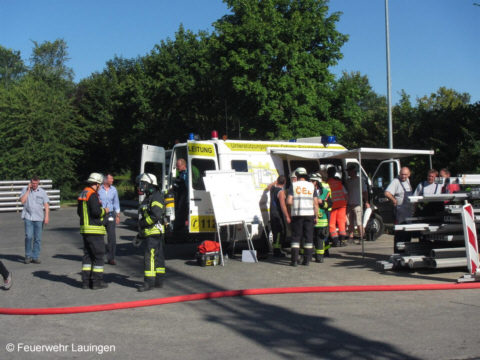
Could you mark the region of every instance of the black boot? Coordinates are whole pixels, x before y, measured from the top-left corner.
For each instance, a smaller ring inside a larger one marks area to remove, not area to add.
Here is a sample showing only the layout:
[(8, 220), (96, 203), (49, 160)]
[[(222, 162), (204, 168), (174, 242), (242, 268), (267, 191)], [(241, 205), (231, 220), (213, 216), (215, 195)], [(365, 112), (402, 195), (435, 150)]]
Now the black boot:
[(318, 263), (323, 263), (324, 261), (324, 255), (320, 254), (316, 254), (315, 256), (317, 264)]
[(305, 266), (309, 266), (310, 262), (312, 258), (312, 248), (306, 248), (305, 251), (303, 260), (302, 264)]
[(295, 267), (297, 266), (298, 258), (300, 250), (299, 248), (292, 248), (291, 253), (291, 261), (290, 265)]
[(148, 283), (144, 283), (138, 288), (138, 292), (142, 292), (152, 290), (154, 289), (154, 286), (153, 286)]
[(102, 281), (103, 282), (101, 282), (97, 284), (92, 286), (92, 289), (95, 290), (104, 289), (108, 287), (108, 284), (107, 284)]
[(341, 244), (338, 237), (332, 237), (332, 247), (337, 247), (342, 246), (339, 244)]

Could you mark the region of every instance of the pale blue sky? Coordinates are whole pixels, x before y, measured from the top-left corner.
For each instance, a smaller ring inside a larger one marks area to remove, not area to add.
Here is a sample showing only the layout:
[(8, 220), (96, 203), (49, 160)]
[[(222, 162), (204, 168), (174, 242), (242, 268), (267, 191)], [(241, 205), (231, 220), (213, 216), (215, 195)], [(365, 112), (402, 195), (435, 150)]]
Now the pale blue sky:
[[(62, 38), (67, 42), (71, 59), (68, 64), (75, 72), (77, 81), (103, 69), (106, 62), (116, 55), (131, 58), (144, 55), (163, 39), (172, 38), (182, 22), (185, 28), (197, 32), (201, 30), (213, 30), (212, 23), (228, 12), (227, 6), (220, 0), (0, 0), (0, 45), (21, 51), (22, 58), (28, 61), (33, 46), (31, 39), (40, 42)], [(389, 0), (392, 96), (394, 104), (399, 100), (398, 94), (403, 88), (413, 99), (435, 92), (442, 86), (470, 94), (473, 102), (480, 101), (480, 6), (473, 6), (475, 0)], [(329, 4), (330, 10), (344, 12), (337, 26), (339, 31), (350, 35), (350, 40), (342, 49), (345, 58), (332, 71), (340, 76), (342, 71), (358, 71), (369, 78), (374, 90), (379, 94), (387, 94), (385, 36), (385, 0), (331, 0)]]

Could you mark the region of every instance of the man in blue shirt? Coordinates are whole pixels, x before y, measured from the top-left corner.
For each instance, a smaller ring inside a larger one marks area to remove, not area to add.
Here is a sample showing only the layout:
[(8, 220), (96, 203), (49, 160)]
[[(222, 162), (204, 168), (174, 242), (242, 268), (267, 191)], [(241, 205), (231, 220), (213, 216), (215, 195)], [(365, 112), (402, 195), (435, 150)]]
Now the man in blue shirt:
[(115, 260), (116, 240), (115, 226), (120, 223), (120, 204), (117, 189), (113, 185), (114, 179), (112, 173), (107, 173), (104, 177), (104, 182), (98, 192), (101, 204), (103, 208), (107, 208), (111, 211), (107, 214), (105, 226), (107, 233), (107, 238), (108, 242), (106, 248), (107, 263), (111, 265), (115, 265), (117, 264)]
[[(22, 219), (24, 219), (25, 227), (25, 264), (33, 263), (40, 264), (39, 256), (41, 249), (41, 237), (44, 224), (49, 224), (49, 199), (46, 192), (43, 188), (39, 188), (40, 179), (35, 175), (31, 180), (28, 186), (23, 188), (20, 197), (20, 201), (24, 206), (22, 212)], [(33, 250), (32, 247), (32, 238), (33, 240)]]

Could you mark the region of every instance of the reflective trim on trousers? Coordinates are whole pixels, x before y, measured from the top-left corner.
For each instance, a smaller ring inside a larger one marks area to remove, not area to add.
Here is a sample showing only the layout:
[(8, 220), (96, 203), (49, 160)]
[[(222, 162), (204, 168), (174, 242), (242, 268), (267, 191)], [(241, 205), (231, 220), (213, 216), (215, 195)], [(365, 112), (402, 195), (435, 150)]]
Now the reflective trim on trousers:
[(104, 267), (102, 266), (93, 266), (93, 267), (92, 271), (95, 272), (102, 272), (104, 271)]
[(300, 243), (291, 243), (291, 248), (300, 248)]
[(82, 271), (91, 271), (92, 267), (92, 265), (90, 264), (82, 264)]
[(144, 275), (147, 277), (154, 277), (156, 276), (155, 267), (155, 251), (156, 250), (152, 249), (150, 251), (150, 266), (149, 270), (145, 270)]

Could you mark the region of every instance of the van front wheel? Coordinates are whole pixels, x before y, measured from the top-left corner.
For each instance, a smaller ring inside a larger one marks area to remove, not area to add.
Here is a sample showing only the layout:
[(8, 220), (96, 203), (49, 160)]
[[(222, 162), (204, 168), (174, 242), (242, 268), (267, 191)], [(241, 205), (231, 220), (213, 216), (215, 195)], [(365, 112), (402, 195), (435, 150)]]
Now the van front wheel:
[(367, 241), (374, 241), (380, 237), (383, 234), (384, 230), (384, 225), (382, 217), (378, 214), (373, 214), (370, 218), (367, 224), (365, 231), (365, 233)]

